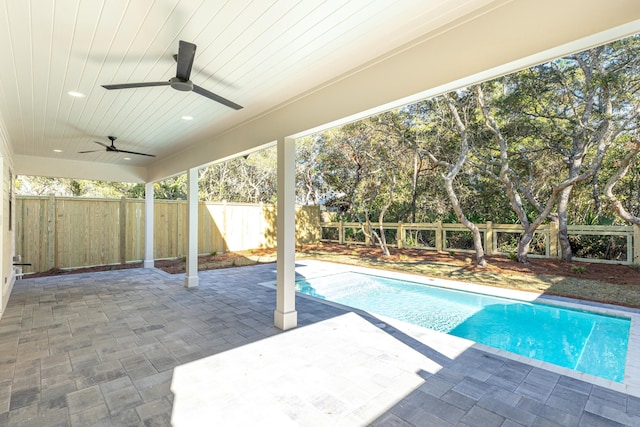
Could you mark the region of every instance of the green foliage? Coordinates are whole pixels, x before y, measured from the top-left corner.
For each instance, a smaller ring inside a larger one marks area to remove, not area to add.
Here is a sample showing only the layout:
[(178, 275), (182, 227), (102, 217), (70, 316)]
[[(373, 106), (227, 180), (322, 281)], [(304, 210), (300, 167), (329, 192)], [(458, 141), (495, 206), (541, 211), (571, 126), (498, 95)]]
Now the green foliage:
[(586, 267), (582, 266), (572, 266), (571, 269), (571, 271), (579, 274), (583, 274), (587, 271)]
[(580, 258), (605, 259), (623, 261), (627, 261), (627, 240), (625, 236), (576, 235), (570, 235), (569, 238), (573, 253)]

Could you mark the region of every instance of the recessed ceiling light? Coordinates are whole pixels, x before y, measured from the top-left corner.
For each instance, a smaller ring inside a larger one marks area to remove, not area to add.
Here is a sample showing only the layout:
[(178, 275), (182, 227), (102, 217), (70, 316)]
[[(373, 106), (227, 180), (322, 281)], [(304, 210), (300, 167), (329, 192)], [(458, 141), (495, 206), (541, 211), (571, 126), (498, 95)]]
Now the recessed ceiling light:
[(184, 115), (186, 116), (182, 116), (182, 119), (186, 121), (189, 121), (193, 119), (193, 117), (192, 116)]
[(80, 98), (84, 98), (86, 95), (82, 93), (75, 91), (69, 91), (68, 94), (69, 95), (73, 97)]
[(124, 160), (131, 160), (131, 158), (129, 157), (124, 157)]
[(62, 153), (62, 150), (58, 149), (53, 149), (54, 152), (58, 153)]

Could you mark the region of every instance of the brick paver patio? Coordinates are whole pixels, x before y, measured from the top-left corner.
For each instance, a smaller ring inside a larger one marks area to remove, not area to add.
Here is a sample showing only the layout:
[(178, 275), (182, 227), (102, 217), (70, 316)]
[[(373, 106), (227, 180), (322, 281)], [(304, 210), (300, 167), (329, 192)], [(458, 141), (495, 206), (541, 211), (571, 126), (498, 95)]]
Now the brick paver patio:
[(276, 291), (256, 283), (275, 280), (275, 264), (201, 272), (199, 288), (183, 289), (183, 276), (171, 276), (160, 271), (139, 269), (22, 280), (16, 283), (4, 317), (0, 321), (0, 426), (159, 426), (178, 425), (254, 425), (505, 426), (640, 426), (640, 399), (474, 348), (449, 356), (434, 349), (424, 338), (403, 332), (379, 320), (306, 298), (298, 298), (297, 307), (300, 327), (284, 333), (272, 327)]

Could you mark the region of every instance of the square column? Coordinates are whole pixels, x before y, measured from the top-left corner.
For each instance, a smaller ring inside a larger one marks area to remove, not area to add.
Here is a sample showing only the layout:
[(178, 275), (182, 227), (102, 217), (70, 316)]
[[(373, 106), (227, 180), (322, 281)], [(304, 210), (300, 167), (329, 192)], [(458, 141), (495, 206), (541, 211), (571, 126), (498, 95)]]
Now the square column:
[(145, 248), (143, 268), (154, 268), (154, 183), (145, 183)]
[(277, 275), (276, 308), (274, 315), (274, 323), (277, 328), (285, 330), (297, 327), (297, 313), (295, 309), (295, 138), (282, 138), (277, 141), (277, 229)]
[(187, 207), (187, 229), (188, 227), (187, 240), (186, 271), (184, 285), (186, 288), (197, 287), (199, 283), (198, 272), (198, 167), (187, 170), (187, 177), (188, 184)]

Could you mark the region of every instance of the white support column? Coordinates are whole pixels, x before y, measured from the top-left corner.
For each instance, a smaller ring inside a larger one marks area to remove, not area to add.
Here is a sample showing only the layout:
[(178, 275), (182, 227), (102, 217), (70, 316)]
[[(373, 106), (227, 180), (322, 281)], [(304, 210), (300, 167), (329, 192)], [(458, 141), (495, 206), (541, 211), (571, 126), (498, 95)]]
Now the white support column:
[(295, 309), (295, 138), (282, 138), (277, 141), (277, 264), (277, 275), (276, 308), (274, 315), (274, 323), (277, 328), (285, 330), (297, 327), (297, 313)]
[(145, 183), (145, 250), (143, 268), (154, 268), (154, 183)]
[(188, 183), (187, 225), (188, 230), (187, 245), (186, 272), (184, 285), (186, 288), (195, 287), (199, 285), (198, 270), (198, 167), (188, 169), (187, 178)]

